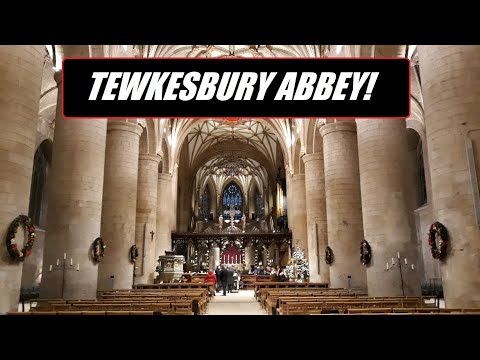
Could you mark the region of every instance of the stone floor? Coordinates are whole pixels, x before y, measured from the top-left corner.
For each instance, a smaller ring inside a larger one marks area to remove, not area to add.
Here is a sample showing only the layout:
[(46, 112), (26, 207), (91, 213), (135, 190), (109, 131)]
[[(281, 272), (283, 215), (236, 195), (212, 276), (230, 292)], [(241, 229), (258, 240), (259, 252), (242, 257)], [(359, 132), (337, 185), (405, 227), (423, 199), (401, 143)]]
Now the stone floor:
[(214, 299), (209, 303), (207, 315), (266, 315), (266, 312), (261, 308), (260, 303), (256, 301), (253, 290), (241, 290), (236, 293), (230, 293), (223, 297), (221, 293), (217, 293)]

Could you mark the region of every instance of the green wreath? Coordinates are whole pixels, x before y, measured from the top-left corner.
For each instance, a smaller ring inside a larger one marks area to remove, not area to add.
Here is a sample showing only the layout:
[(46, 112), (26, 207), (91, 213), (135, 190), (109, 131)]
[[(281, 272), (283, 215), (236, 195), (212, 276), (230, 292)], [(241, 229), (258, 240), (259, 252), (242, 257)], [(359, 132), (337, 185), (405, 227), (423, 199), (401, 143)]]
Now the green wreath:
[[(431, 225), (429, 231), (428, 244), (429, 244), (433, 258), (437, 259), (441, 259), (445, 257), (447, 252), (448, 244), (449, 237), (448, 232), (444, 225), (437, 221)], [(438, 236), (438, 240), (439, 238), (438, 247), (436, 241)]]
[[(31, 255), (31, 250), (33, 246), (36, 236), (35, 232), (35, 228), (31, 220), (28, 216), (24, 215), (18, 215), (12, 222), (8, 227), (6, 240), (7, 250), (9, 254), (14, 260), (19, 261), (24, 261), (25, 258)], [(27, 240), (23, 248), (19, 250), (15, 239), (18, 228), (22, 223), (27, 233)]]
[(95, 262), (100, 262), (102, 257), (104, 257), (105, 250), (106, 246), (103, 239), (101, 237), (97, 237), (94, 241), (92, 245), (92, 256)]
[(371, 257), (371, 248), (368, 242), (365, 239), (361, 241), (360, 248), (360, 258), (361, 262), (363, 265), (367, 265), (370, 263)]
[(333, 253), (332, 249), (328, 246), (327, 245), (325, 252), (325, 258), (326, 264), (331, 265), (333, 261)]

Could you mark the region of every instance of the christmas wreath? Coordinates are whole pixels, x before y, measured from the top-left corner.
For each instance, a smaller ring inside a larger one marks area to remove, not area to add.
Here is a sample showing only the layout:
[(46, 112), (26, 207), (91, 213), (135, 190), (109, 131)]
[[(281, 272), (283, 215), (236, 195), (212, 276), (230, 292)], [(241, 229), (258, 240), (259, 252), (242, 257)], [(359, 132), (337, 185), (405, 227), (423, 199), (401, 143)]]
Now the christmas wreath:
[[(428, 244), (429, 244), (433, 258), (438, 259), (442, 259), (446, 255), (448, 244), (449, 237), (448, 232), (444, 225), (437, 221), (431, 225), (429, 231)], [(438, 247), (436, 240), (438, 236)]]
[(371, 248), (369, 244), (366, 240), (362, 240), (361, 242), (360, 249), (360, 258), (361, 262), (363, 265), (367, 265), (370, 263), (371, 257)]
[(332, 249), (328, 246), (327, 245), (325, 252), (325, 260), (328, 265), (332, 264), (333, 260), (333, 253)]
[(138, 250), (136, 246), (137, 245), (132, 245), (132, 247), (130, 249), (130, 261), (135, 262), (138, 256)]
[[(31, 250), (33, 246), (36, 236), (35, 232), (35, 228), (31, 220), (28, 216), (24, 215), (18, 215), (12, 222), (9, 226), (7, 232), (6, 243), (8, 252), (13, 259), (18, 261), (22, 261), (31, 254)], [(15, 238), (18, 228), (22, 223), (27, 233), (27, 240), (22, 249), (19, 251)]]
[(96, 262), (100, 262), (102, 257), (104, 256), (104, 254), (106, 246), (103, 239), (101, 237), (97, 237), (94, 241), (92, 245), (92, 254), (93, 258)]

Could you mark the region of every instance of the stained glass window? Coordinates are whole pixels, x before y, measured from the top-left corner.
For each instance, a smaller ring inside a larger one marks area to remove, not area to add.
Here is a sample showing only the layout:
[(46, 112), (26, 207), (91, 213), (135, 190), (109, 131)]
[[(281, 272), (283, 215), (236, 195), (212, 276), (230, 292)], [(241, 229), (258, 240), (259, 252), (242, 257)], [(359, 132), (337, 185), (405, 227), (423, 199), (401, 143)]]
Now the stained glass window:
[(235, 212), (234, 218), (237, 220), (241, 219), (242, 215), (243, 196), (241, 191), (237, 184), (232, 182), (225, 187), (222, 198), (222, 202), (223, 216), (226, 220), (230, 218), (230, 205), (233, 205)]

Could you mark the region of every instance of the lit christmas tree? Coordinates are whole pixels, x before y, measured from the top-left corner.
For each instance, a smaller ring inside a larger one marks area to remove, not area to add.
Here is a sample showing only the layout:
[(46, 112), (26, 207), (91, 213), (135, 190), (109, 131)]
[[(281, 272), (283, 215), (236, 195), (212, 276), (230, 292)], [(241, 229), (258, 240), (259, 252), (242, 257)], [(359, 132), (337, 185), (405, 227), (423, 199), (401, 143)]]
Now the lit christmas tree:
[(308, 263), (305, 259), (304, 251), (298, 246), (296, 246), (288, 265), (286, 267), (285, 271), (288, 278), (292, 281), (296, 281), (301, 282), (305, 279), (309, 277), (309, 267)]

